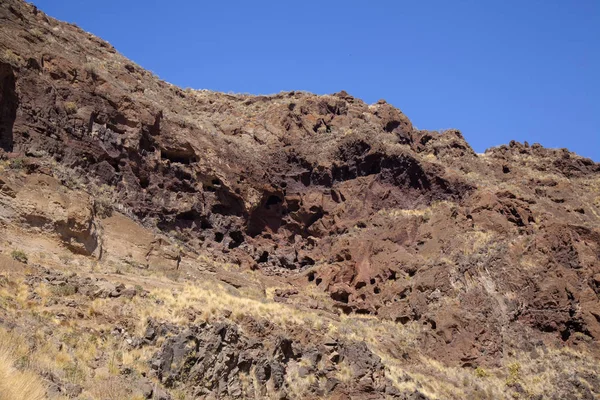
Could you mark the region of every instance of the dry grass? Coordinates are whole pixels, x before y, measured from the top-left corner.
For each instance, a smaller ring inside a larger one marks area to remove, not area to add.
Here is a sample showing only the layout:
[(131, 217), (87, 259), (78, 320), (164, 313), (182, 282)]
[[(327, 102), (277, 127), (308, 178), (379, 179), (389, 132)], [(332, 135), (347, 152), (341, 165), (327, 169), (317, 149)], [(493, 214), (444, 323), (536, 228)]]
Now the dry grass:
[(28, 262), (28, 258), (26, 253), (21, 250), (13, 250), (11, 253), (12, 258), (17, 261), (24, 263), (26, 263)]
[[(29, 354), (29, 349), (20, 337), (18, 337), (0, 328), (0, 400), (41, 400), (46, 399), (45, 388), (39, 376), (27, 368), (27, 358)], [(22, 365), (25, 367), (17, 368)]]
[(267, 319), (274, 323), (282, 325), (291, 324), (312, 326), (315, 321), (314, 316), (308, 313), (304, 313), (295, 308), (269, 301), (265, 298), (250, 298), (242, 296), (238, 291), (214, 282), (209, 282), (193, 285), (186, 285), (180, 290), (174, 290), (167, 288), (152, 289), (149, 296), (162, 304), (160, 308), (141, 299), (134, 299), (135, 304), (141, 309), (141, 323), (144, 324), (148, 317), (184, 324), (190, 323), (189, 316), (193, 314), (196, 321), (206, 321), (226, 311), (232, 312), (231, 318), (235, 320), (247, 315)]
[(112, 374), (102, 373), (97, 376), (95, 380), (91, 384), (90, 393), (94, 399), (111, 400), (133, 399), (131, 396), (131, 390), (123, 380)]
[[(44, 389), (34, 372), (51, 372), (65, 382), (77, 383), (86, 387), (86, 396), (93, 399), (111, 399), (130, 398), (133, 394), (119, 374), (120, 368), (129, 367), (138, 372), (149, 372), (149, 361), (157, 348), (151, 347), (128, 349), (113, 336), (99, 337), (82, 327), (83, 325), (106, 328), (112, 326), (108, 317), (137, 324), (137, 334), (142, 334), (148, 317), (185, 325), (198, 321), (210, 321), (221, 318), (231, 312), (229, 319), (239, 321), (246, 316), (268, 320), (282, 328), (295, 327), (352, 341), (364, 341), (381, 359), (386, 368), (386, 375), (399, 389), (409, 391), (417, 390), (433, 399), (495, 399), (510, 398), (514, 392), (513, 386), (517, 384), (527, 393), (521, 397), (540, 395), (546, 397), (559, 392), (558, 386), (566, 372), (580, 376), (595, 376), (600, 368), (599, 362), (590, 357), (572, 350), (552, 350), (533, 358), (530, 354), (519, 354), (505, 361), (501, 368), (469, 369), (447, 367), (426, 357), (415, 359), (409, 363), (397, 357), (406, 349), (416, 349), (421, 326), (417, 324), (400, 325), (369, 316), (349, 315), (329, 318), (309, 310), (298, 309), (292, 305), (277, 303), (270, 299), (271, 289), (262, 294), (256, 291), (246, 293), (226, 285), (209, 281), (199, 284), (174, 284), (165, 279), (159, 287), (151, 290), (147, 297), (136, 297), (131, 300), (106, 298), (90, 301), (85, 309), (86, 319), (72, 326), (54, 318), (52, 313), (44, 313), (42, 305), (27, 304), (28, 287), (15, 281), (2, 286), (0, 295), (3, 299), (10, 298), (9, 309), (39, 313), (43, 324), (53, 327), (52, 337), (64, 345), (58, 350), (56, 343), (40, 333), (29, 338), (30, 342), (35, 343), (35, 351), (31, 352), (25, 341), (0, 335), (0, 349), (5, 349), (7, 343), (12, 343), (11, 349), (0, 353), (1, 374), (10, 378), (0, 380), (0, 391), (4, 382), (18, 381), (19, 387)], [(303, 361), (289, 366), (289, 374), (286, 378), (293, 397), (301, 398), (309, 387), (322, 386), (317, 376), (298, 374)], [(103, 372), (93, 374), (88, 365), (100, 354), (107, 355)], [(41, 284), (34, 289), (44, 300), (56, 296), (51, 287)], [(351, 372), (342, 364), (336, 376), (343, 382), (351, 377)], [(32, 392), (28, 397), (0, 397), (0, 400), (17, 399), (43, 399)], [(247, 391), (252, 392), (253, 382), (249, 381)], [(592, 386), (589, 382), (582, 380), (583, 385)], [(488, 238), (480, 238), (483, 244)]]
[(453, 203), (446, 201), (435, 201), (430, 206), (416, 209), (402, 209), (398, 208), (384, 209), (378, 211), (378, 214), (388, 218), (396, 219), (410, 217), (421, 217), (424, 222), (428, 222), (436, 213), (447, 213)]
[(497, 234), (492, 231), (488, 231), (475, 230), (469, 231), (461, 235), (464, 239), (459, 241), (460, 243), (464, 243), (464, 247), (461, 249), (464, 256), (469, 256), (478, 253), (482, 250), (487, 248), (498, 240)]
[(71, 115), (77, 113), (78, 107), (76, 103), (72, 102), (66, 102), (64, 105), (65, 110), (67, 114)]
[(514, 357), (505, 359), (501, 368), (484, 369), (480, 367), (476, 369), (447, 367), (435, 361), (424, 357), (408, 366), (395, 359), (383, 356), (382, 360), (386, 366), (386, 374), (399, 389), (409, 391), (417, 390), (432, 399), (474, 399), (553, 398), (558, 395), (567, 395), (561, 385), (566, 379), (576, 379), (582, 387), (596, 391), (594, 395), (598, 395), (598, 388), (594, 388), (595, 377), (600, 369), (600, 361), (589, 355), (568, 348), (547, 350), (544, 354), (533, 357), (528, 353), (518, 353)]
[(389, 218), (413, 217), (422, 217), (427, 214), (431, 214), (431, 210), (428, 208), (424, 208), (420, 209), (383, 209), (378, 211), (378, 214), (382, 215)]
[[(394, 348), (414, 345), (418, 327), (410, 324), (402, 326), (389, 321), (382, 321), (376, 317), (360, 315), (343, 315), (338, 318), (331, 318), (306, 310), (302, 310), (290, 305), (274, 302), (265, 295), (261, 297), (251, 297), (247, 294), (215, 282), (207, 282), (193, 285), (187, 284), (180, 290), (161, 288), (150, 291), (149, 298), (155, 300), (149, 304), (146, 299), (134, 298), (133, 302), (140, 318), (137, 332), (142, 333), (148, 317), (183, 324), (198, 321), (208, 321), (227, 312), (231, 312), (230, 319), (239, 320), (245, 316), (267, 320), (283, 328), (295, 325), (318, 333), (342, 336), (349, 340), (364, 341), (373, 346), (389, 345), (392, 341)], [(161, 307), (156, 307), (156, 302), (160, 303)]]
[(22, 57), (16, 54), (11, 50), (10, 49), (6, 49), (3, 53), (3, 59), (9, 63), (14, 66), (19, 66), (23, 64), (23, 60)]
[(311, 386), (317, 383), (317, 377), (313, 374), (308, 374), (302, 377), (299, 371), (299, 365), (296, 363), (289, 363), (287, 371), (285, 378), (289, 388), (289, 394), (291, 398), (298, 399), (302, 399), (305, 394), (309, 391)]

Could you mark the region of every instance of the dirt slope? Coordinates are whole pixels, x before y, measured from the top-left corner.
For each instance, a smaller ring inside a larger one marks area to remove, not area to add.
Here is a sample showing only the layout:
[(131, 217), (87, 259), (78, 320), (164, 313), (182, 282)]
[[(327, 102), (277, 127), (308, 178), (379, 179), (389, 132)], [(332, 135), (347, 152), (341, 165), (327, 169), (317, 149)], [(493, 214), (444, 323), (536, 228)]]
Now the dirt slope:
[(17, 0), (0, 3), (0, 275), (0, 334), (17, 343), (9, 353), (18, 369), (34, 371), (50, 398), (367, 398), (595, 398), (600, 395), (600, 178), (600, 165), (570, 152), (514, 142), (477, 155), (457, 130), (434, 132), (417, 130), (402, 112), (383, 101), (370, 105), (344, 92), (323, 96), (296, 91), (264, 97), (178, 89), (124, 58), (109, 44), (75, 26), (51, 19), (33, 6)]

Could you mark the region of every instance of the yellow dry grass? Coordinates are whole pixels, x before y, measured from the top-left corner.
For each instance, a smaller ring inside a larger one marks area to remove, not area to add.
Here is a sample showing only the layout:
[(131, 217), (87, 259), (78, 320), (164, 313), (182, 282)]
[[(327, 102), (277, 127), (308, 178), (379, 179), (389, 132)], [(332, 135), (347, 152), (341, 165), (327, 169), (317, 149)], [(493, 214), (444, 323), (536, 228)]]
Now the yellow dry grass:
[[(419, 361), (407, 366), (395, 359), (382, 354), (382, 360), (386, 366), (386, 375), (398, 388), (409, 392), (417, 389), (431, 399), (496, 399), (519, 398), (550, 398), (560, 391), (559, 387), (565, 376), (582, 376), (595, 377), (600, 369), (600, 361), (585, 353), (567, 348), (561, 349), (548, 349), (543, 353), (534, 357), (529, 353), (518, 353), (504, 360), (500, 368), (485, 369), (480, 367), (476, 369), (449, 367), (425, 357), (421, 357)], [(578, 379), (582, 387), (592, 388), (593, 380)], [(521, 393), (511, 390), (515, 385), (520, 387)]]
[[(511, 384), (520, 384), (529, 396), (548, 396), (556, 391), (556, 386), (565, 370), (591, 374), (600, 369), (598, 361), (584, 354), (569, 350), (551, 350), (535, 358), (528, 354), (519, 354), (505, 361), (502, 368), (476, 370), (447, 367), (424, 356), (409, 363), (398, 358), (399, 349), (414, 349), (421, 327), (417, 324), (400, 325), (370, 316), (346, 315), (332, 318), (286, 304), (276, 303), (270, 298), (271, 290), (261, 296), (257, 291), (249, 294), (226, 285), (209, 281), (198, 284), (171, 284), (165, 280), (164, 284), (154, 289), (145, 297), (136, 297), (132, 300), (98, 299), (91, 302), (87, 314), (92, 322), (114, 312), (116, 301), (122, 302), (120, 317), (137, 323), (138, 333), (142, 333), (148, 317), (184, 325), (196, 321), (213, 320), (231, 312), (229, 318), (235, 321), (245, 316), (268, 320), (282, 327), (293, 325), (319, 333), (354, 341), (364, 341), (381, 359), (386, 368), (386, 374), (399, 389), (408, 391), (417, 390), (433, 399), (460, 399), (464, 398), (485, 399), (507, 398)], [(124, 349), (116, 340), (94, 337), (79, 328), (61, 324), (46, 316), (56, 327), (54, 334), (66, 345), (60, 350), (45, 341), (43, 335), (31, 337), (36, 344), (35, 352), (31, 352), (25, 342), (0, 330), (0, 400), (17, 399), (43, 399), (43, 386), (34, 372), (49, 371), (67, 381), (86, 385), (90, 398), (126, 398), (129, 393), (118, 376), (118, 367), (108, 365), (105, 374), (92, 375), (85, 364), (96, 357), (99, 351), (115, 356), (108, 359), (139, 371), (148, 372), (148, 362), (156, 348)], [(36, 307), (25, 302), (26, 286), (13, 283), (2, 288), (2, 297), (12, 299), (11, 308), (36, 312)], [(299, 399), (310, 385), (320, 384), (316, 376), (300, 376), (296, 368), (290, 365), (290, 374), (286, 379)], [(48, 287), (42, 284), (35, 289), (43, 299), (53, 295)], [(1, 386), (7, 382), (29, 397), (19, 397)], [(351, 375), (342, 364), (337, 375), (342, 382)], [(475, 240), (484, 243), (489, 239), (484, 235)], [(9, 393), (11, 397), (2, 397), (3, 393)]]
[(26, 368), (16, 368), (20, 364), (27, 364), (28, 348), (22, 339), (0, 328), (0, 400), (41, 400), (46, 399), (45, 388), (38, 375)]

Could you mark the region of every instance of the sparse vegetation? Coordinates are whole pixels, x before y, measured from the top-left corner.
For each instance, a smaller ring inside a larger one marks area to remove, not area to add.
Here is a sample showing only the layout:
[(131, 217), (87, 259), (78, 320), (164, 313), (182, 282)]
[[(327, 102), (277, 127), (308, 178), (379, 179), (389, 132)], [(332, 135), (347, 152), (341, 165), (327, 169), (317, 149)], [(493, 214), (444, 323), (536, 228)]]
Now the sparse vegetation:
[(76, 103), (74, 102), (69, 101), (64, 104), (64, 107), (67, 114), (72, 115), (77, 113), (78, 108)]
[(65, 265), (70, 265), (74, 259), (72, 254), (68, 253), (64, 254), (62, 254), (59, 256), (59, 260)]
[(96, 214), (101, 218), (106, 218), (111, 217), (113, 212), (113, 208), (112, 204), (108, 198), (99, 198), (95, 200), (94, 205)]
[(13, 250), (11, 253), (11, 257), (15, 260), (26, 264), (28, 261), (28, 257), (26, 253), (24, 251), (20, 250)]
[[(46, 398), (45, 393), (45, 388), (38, 376), (27, 368), (27, 360), (29, 350), (22, 339), (0, 328), (0, 400), (43, 400)], [(20, 364), (20, 368), (16, 367)]]
[(517, 362), (513, 362), (507, 366), (508, 373), (508, 377), (506, 381), (506, 385), (511, 385), (515, 384), (519, 381), (520, 377), (521, 365)]
[(98, 71), (98, 70), (95, 64), (91, 63), (87, 63), (84, 65), (84, 69), (87, 74), (87, 76), (93, 80), (94, 81), (98, 79), (99, 78)]
[[(334, 337), (366, 342), (381, 358), (386, 368), (386, 374), (400, 389), (410, 391), (419, 388), (420, 392), (433, 398), (468, 398), (489, 399), (504, 398), (505, 392), (512, 393), (520, 387), (529, 395), (549, 395), (563, 368), (585, 371), (592, 371), (597, 363), (588, 357), (569, 350), (551, 352), (535, 359), (520, 356), (511, 361), (503, 368), (477, 368), (473, 370), (450, 368), (426, 358), (419, 363), (408, 365), (395, 359), (388, 350), (404, 342), (404, 349), (414, 348), (414, 340), (420, 328), (418, 324), (401, 326), (367, 316), (344, 316), (336, 320), (267, 299), (258, 292), (246, 292), (210, 281), (198, 284), (174, 284), (163, 278), (159, 287), (149, 288), (148, 296), (137, 296), (125, 303), (118, 299), (106, 298), (80, 303), (92, 325), (109, 332), (116, 320), (138, 328), (130, 334), (137, 336), (144, 334), (148, 317), (181, 325), (219, 320), (233, 311), (228, 319), (241, 322), (250, 315), (260, 321), (266, 321), (285, 329), (307, 329)], [(77, 327), (69, 320), (56, 320), (52, 313), (48, 313), (43, 305), (54, 296), (78, 296), (73, 287), (42, 284), (34, 289), (43, 301), (32, 304), (26, 300), (32, 288), (11, 281), (0, 293), (0, 299), (15, 299), (3, 305), (18, 312), (29, 309), (39, 324), (57, 323), (50, 337), (62, 344), (59, 348), (43, 344), (49, 339), (35, 338), (36, 350), (31, 352), (27, 346), (21, 344), (12, 364), (18, 372), (28, 371), (29, 366), (36, 366), (25, 375), (36, 383), (36, 374), (42, 371), (51, 371), (65, 381), (83, 385), (89, 389), (88, 394), (92, 399), (129, 398), (135, 396), (120, 376), (124, 367), (139, 371), (148, 371), (150, 358), (156, 350), (152, 348), (124, 349), (119, 341), (110, 336), (96, 334)], [(315, 374), (299, 374), (296, 367), (290, 367), (286, 380), (292, 392), (300, 396), (310, 387), (323, 384)], [(106, 355), (106, 374), (99, 374), (93, 377), (85, 363), (96, 358), (99, 351)], [(335, 376), (343, 382), (351, 381), (353, 374), (350, 365), (340, 362)], [(308, 365), (303, 358), (298, 364), (298, 368)], [(142, 285), (138, 283), (134, 288), (140, 293)], [(136, 275), (122, 275), (131, 279)]]
[(23, 62), (22, 58), (11, 50), (7, 48), (4, 52), (3, 56), (4, 60), (14, 66), (20, 66)]
[(71, 284), (63, 284), (65, 285), (60, 285), (52, 286), (52, 293), (55, 295), (60, 297), (71, 296), (77, 293), (77, 287)]
[(25, 160), (24, 159), (19, 157), (20, 158), (15, 158), (10, 160), (9, 165), (10, 168), (15, 170), (19, 170), (24, 168), (25, 164)]
[(39, 40), (43, 40), (44, 36), (42, 32), (38, 29), (37, 28), (33, 28), (29, 30), (29, 32), (31, 35), (32, 36)]
[(105, 185), (101, 185), (97, 190), (94, 200), (94, 210), (96, 214), (101, 218), (109, 218), (112, 214), (114, 210), (113, 206), (114, 202), (112, 198), (112, 190), (109, 186)]

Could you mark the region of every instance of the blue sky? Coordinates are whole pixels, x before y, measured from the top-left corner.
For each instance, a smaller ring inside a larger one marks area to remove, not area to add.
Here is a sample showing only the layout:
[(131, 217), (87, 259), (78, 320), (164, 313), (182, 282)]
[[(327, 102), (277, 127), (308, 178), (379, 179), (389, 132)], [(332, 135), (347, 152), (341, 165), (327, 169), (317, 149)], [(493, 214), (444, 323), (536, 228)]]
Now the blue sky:
[(331, 0), (327, 1), (243, 0), (202, 1), (192, 0), (107, 0), (100, 2), (73, 0), (32, 0), (40, 9), (54, 17), (74, 23), (112, 43), (121, 53), (173, 84), (200, 89), (267, 94), (287, 90), (305, 90), (321, 94), (343, 90), (370, 103), (383, 99), (400, 108), (421, 129), (459, 128), (476, 151), (515, 140), (541, 143), (548, 147), (564, 147), (600, 162), (600, 0), (479, 0), (467, 1)]

